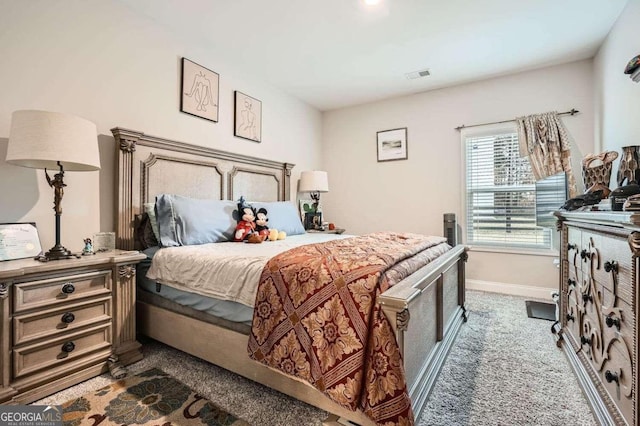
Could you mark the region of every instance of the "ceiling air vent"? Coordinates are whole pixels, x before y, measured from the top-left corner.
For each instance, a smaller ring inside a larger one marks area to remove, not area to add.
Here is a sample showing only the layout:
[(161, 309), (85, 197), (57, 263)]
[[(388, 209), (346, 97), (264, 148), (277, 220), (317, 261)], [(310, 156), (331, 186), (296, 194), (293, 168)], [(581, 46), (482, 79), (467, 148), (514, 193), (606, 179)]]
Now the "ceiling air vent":
[(413, 72), (407, 73), (405, 75), (407, 79), (415, 79), (425, 77), (430, 75), (430, 73), (429, 69), (425, 69), (417, 71)]

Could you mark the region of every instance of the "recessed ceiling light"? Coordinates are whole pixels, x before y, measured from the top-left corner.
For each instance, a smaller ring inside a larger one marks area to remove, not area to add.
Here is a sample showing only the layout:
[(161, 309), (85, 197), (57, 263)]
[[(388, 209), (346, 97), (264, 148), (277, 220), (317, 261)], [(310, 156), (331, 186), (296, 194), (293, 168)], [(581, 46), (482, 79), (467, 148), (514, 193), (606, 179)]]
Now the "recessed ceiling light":
[(367, 5), (371, 6), (376, 5), (381, 2), (379, 1), (381, 0), (363, 0), (363, 2)]

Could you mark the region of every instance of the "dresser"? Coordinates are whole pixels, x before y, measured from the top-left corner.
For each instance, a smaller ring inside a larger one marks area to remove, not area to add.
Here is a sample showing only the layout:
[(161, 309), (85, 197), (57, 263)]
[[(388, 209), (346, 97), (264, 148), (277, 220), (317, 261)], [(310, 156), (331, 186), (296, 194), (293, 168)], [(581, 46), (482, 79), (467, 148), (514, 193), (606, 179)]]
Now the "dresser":
[(0, 262), (0, 403), (28, 403), (107, 371), (109, 358), (116, 359), (123, 365), (142, 359), (141, 345), (136, 341), (135, 308), (135, 265), (146, 256), (136, 251), (116, 251), (42, 263), (29, 259)]
[(559, 346), (563, 348), (597, 420), (602, 424), (639, 425), (638, 403), (638, 350), (637, 346), (638, 326), (638, 257), (640, 253), (640, 214), (627, 212), (557, 212), (558, 227), (561, 232), (560, 297), (559, 321), (554, 327)]

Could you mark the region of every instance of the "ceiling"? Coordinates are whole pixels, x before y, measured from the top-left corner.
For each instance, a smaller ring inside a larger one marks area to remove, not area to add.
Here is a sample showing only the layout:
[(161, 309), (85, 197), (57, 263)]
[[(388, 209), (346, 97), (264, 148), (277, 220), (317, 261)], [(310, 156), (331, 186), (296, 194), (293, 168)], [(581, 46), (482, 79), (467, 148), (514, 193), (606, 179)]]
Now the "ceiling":
[[(406, 94), (416, 93), (511, 73), (593, 57), (628, 0), (483, 0), (383, 0), (376, 6), (367, 6), (359, 0), (119, 0), (131, 9), (152, 19), (185, 41), (209, 49), (234, 64), (249, 69), (265, 81), (323, 111)], [(406, 79), (405, 73), (426, 69), (430, 70), (431, 76), (413, 80)], [(206, 64), (214, 69), (216, 64)]]

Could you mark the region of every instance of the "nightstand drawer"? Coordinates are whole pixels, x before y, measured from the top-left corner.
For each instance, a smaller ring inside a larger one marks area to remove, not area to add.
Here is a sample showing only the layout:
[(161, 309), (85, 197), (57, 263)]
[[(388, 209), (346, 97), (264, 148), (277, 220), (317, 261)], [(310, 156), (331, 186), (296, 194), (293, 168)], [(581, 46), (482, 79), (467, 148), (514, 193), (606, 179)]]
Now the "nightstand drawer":
[(107, 323), (89, 329), (68, 334), (45, 344), (37, 344), (21, 348), (14, 348), (13, 355), (13, 375), (15, 379), (47, 368), (51, 368), (80, 358), (91, 353), (111, 346), (111, 323)]
[(13, 335), (14, 345), (28, 343), (37, 339), (48, 337), (54, 337), (59, 334), (72, 331), (91, 324), (107, 321), (111, 320), (111, 297), (107, 296), (99, 299), (81, 303), (65, 304), (65, 306), (29, 314), (16, 315), (13, 320), (13, 325), (14, 331)]
[(30, 309), (43, 307), (48, 305), (57, 304), (85, 297), (110, 293), (111, 274), (111, 270), (104, 270), (102, 271), (92, 272), (65, 276), (49, 279), (19, 283), (15, 285), (14, 294), (14, 308), (16, 313)]

